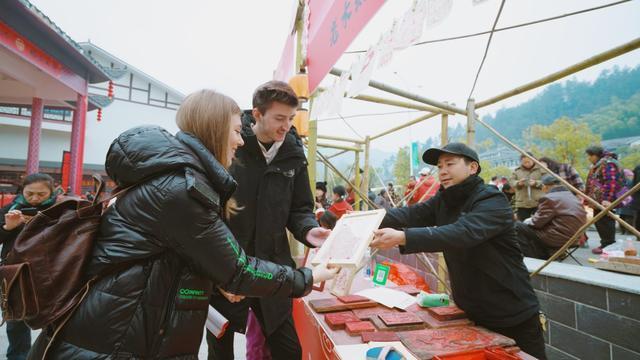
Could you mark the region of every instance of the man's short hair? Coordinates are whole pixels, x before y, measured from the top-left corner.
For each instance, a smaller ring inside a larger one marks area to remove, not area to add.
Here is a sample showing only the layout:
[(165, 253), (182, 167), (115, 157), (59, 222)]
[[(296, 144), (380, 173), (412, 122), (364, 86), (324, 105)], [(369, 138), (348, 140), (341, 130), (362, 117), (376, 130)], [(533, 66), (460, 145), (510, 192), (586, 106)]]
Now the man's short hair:
[(263, 116), (275, 101), (292, 107), (298, 107), (298, 98), (294, 91), (287, 83), (281, 81), (273, 80), (260, 85), (254, 92), (252, 102), (253, 108), (257, 108)]

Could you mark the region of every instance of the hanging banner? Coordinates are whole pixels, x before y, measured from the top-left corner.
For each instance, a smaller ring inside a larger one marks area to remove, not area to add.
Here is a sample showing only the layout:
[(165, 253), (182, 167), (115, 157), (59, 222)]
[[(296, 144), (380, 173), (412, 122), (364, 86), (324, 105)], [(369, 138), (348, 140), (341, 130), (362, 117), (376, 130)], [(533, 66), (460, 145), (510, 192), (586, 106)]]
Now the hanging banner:
[(312, 0), (308, 2), (310, 7), (309, 22), (309, 36), (307, 62), (309, 77), (309, 89), (312, 93), (332, 67), (358, 34), (384, 3), (384, 0), (340, 0), (328, 1)]
[(414, 169), (418, 169), (420, 166), (420, 161), (419, 146), (418, 142), (412, 142), (411, 145), (411, 168)]
[(374, 70), (377, 66), (378, 52), (375, 47), (371, 47), (364, 56), (362, 56), (355, 62), (353, 64), (351, 68), (352, 80), (347, 95), (349, 97), (354, 97), (362, 93), (368, 86)]
[(286, 82), (294, 75), (295, 49), (295, 39), (296, 37), (295, 26), (297, 10), (297, 3), (296, 1), (293, 11), (291, 18), (292, 18), (289, 28), (289, 33), (277, 67), (273, 75), (273, 80), (278, 80)]

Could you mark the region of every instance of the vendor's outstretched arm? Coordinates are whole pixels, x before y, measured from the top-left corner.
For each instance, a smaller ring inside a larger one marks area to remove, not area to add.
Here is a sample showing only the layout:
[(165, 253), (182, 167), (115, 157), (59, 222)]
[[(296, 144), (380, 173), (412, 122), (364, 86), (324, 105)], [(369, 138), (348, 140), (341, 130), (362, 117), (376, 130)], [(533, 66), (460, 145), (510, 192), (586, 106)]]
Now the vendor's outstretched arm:
[[(429, 252), (438, 252), (455, 249), (471, 248), (489, 240), (499, 234), (513, 229), (512, 211), (505, 199), (504, 206), (493, 201), (485, 201), (479, 202), (468, 212), (462, 215), (453, 223), (436, 227), (413, 227), (405, 230), (405, 246), (400, 248), (401, 252), (406, 253)], [(504, 196), (498, 193), (494, 196)]]

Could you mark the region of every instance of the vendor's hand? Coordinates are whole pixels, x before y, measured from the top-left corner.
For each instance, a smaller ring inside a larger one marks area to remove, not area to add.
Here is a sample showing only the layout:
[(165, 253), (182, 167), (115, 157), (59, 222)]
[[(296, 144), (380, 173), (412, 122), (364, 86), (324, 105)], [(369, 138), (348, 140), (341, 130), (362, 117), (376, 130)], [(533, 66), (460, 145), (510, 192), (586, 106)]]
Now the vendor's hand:
[(400, 231), (390, 228), (382, 228), (384, 229), (374, 230), (374, 238), (370, 245), (370, 247), (383, 250), (389, 249), (398, 246), (406, 244), (406, 240), (404, 231)]
[(606, 201), (602, 201), (602, 205), (605, 207), (607, 207), (611, 205), (611, 202), (609, 201), (604, 200)]
[(313, 284), (333, 279), (341, 269), (338, 267), (330, 266), (325, 262), (312, 268)]
[(306, 239), (307, 242), (317, 248), (318, 247), (322, 246), (322, 245), (331, 233), (331, 230), (320, 227), (315, 227), (317, 228), (313, 228), (307, 232)]
[(525, 179), (522, 179), (517, 182), (517, 186), (521, 187), (525, 185)]
[(3, 227), (5, 230), (10, 231), (16, 228), (22, 224), (26, 222), (25, 217), (19, 210), (12, 210), (5, 214), (5, 223)]
[(529, 186), (536, 186), (536, 180), (529, 180)]
[(239, 302), (245, 298), (245, 296), (240, 295), (236, 295), (225, 291), (221, 288), (218, 288), (219, 291), (229, 302), (234, 303)]

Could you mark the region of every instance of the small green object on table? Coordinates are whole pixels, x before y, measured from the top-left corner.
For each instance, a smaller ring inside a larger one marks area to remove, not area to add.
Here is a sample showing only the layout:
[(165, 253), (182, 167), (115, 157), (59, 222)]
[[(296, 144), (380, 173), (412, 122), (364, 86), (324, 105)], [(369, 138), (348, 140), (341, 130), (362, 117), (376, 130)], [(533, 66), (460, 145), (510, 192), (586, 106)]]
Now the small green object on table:
[(388, 277), (390, 269), (390, 267), (386, 265), (380, 264), (376, 264), (375, 270), (373, 276), (373, 283), (380, 286), (384, 286), (386, 284)]

